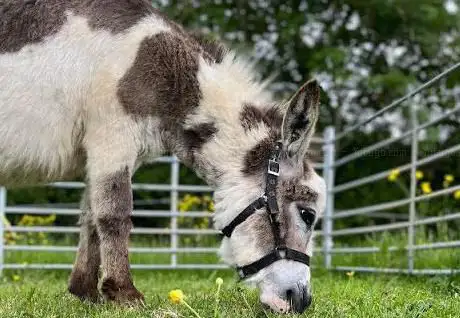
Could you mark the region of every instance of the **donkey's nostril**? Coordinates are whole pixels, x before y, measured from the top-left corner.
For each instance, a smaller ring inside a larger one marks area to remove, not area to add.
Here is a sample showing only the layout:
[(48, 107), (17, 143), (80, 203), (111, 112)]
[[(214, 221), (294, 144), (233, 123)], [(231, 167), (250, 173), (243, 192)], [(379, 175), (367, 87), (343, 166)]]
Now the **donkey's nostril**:
[(290, 305), (291, 310), (298, 313), (302, 313), (311, 305), (312, 299), (311, 294), (310, 294), (305, 286), (298, 285), (296, 288), (292, 289), (288, 289), (286, 292), (286, 300)]

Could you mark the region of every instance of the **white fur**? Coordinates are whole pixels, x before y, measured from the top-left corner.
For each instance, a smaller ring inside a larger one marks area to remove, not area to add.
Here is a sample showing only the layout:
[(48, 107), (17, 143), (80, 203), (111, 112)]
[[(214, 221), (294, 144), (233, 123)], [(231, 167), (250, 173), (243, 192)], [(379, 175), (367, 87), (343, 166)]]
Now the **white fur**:
[[(137, 52), (137, 48), (144, 37), (169, 30), (163, 21), (152, 16), (146, 18), (125, 34), (113, 35), (103, 30), (90, 30), (86, 19), (68, 12), (67, 22), (58, 33), (39, 43), (24, 46), (19, 52), (0, 55), (0, 136), (0, 184), (9, 185), (13, 182), (12, 173), (19, 171), (23, 174), (23, 180), (14, 180), (15, 183), (26, 183), (45, 182), (75, 177), (76, 171), (84, 170), (83, 162), (76, 161), (75, 151), (81, 141), (77, 137), (86, 129), (92, 131), (97, 138), (110, 138), (95, 130), (106, 130), (111, 125), (121, 125), (121, 122), (135, 130), (140, 128), (129, 122), (118, 103), (116, 96), (116, 83), (132, 64)], [(116, 145), (107, 150), (106, 160), (114, 157), (109, 155), (122, 140), (117, 140)], [(108, 161), (106, 168), (111, 169), (110, 165), (118, 163)], [(141, 134), (133, 130), (133, 136)], [(97, 145), (98, 140), (90, 139)]]
[[(224, 58), (223, 64), (210, 66), (203, 61), (200, 65), (199, 80), (203, 98), (197, 111), (188, 117), (188, 124), (192, 126), (201, 123), (215, 122), (217, 133), (213, 139), (205, 144), (201, 153), (204, 159), (224, 173), (223, 182), (217, 185), (214, 195), (216, 212), (214, 216), (214, 224), (217, 229), (221, 229), (230, 223), (239, 213), (264, 192), (262, 178), (249, 178), (242, 175), (243, 159), (247, 152), (268, 135), (270, 129), (261, 123), (257, 128), (245, 131), (240, 123), (239, 117), (242, 106), (249, 102), (257, 107), (261, 107), (274, 105), (270, 95), (265, 93), (263, 84), (257, 84), (250, 72), (252, 71), (246, 64), (231, 56)], [(289, 310), (291, 305), (283, 297), (286, 290), (299, 283), (309, 288), (310, 270), (306, 265), (291, 261), (279, 261), (264, 269), (245, 282), (258, 286), (261, 291), (261, 301), (278, 311)], [(234, 266), (247, 265), (266, 255), (267, 251), (263, 251), (250, 233), (246, 231), (236, 228), (231, 238), (223, 237), (219, 253), (225, 263)], [(318, 200), (312, 204), (319, 217), (323, 214), (325, 190), (324, 180), (312, 170), (310, 178), (301, 182), (318, 193)], [(313, 233), (307, 230), (296, 209), (293, 213), (300, 239), (308, 241), (307, 248), (304, 252), (311, 256), (313, 251)], [(282, 165), (282, 178), (290, 178), (296, 173), (290, 165)], [(250, 217), (246, 222), (252, 222)]]

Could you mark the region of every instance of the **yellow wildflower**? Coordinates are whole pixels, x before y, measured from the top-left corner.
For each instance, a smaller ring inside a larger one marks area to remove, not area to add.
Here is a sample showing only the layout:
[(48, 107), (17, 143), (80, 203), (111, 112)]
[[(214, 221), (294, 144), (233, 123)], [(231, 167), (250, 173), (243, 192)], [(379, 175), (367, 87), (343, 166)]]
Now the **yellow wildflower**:
[(346, 272), (346, 275), (350, 278), (352, 278), (354, 276), (355, 272), (353, 271), (349, 272)]
[(456, 200), (460, 200), (460, 190), (458, 190), (454, 192), (454, 197)]
[(388, 180), (391, 182), (397, 181), (396, 180), (400, 174), (400, 170), (398, 169), (394, 169), (392, 170), (391, 170), (389, 175), (388, 176)]
[(223, 279), (219, 277), (216, 279), (216, 284), (219, 286), (223, 284)]
[(444, 181), (446, 181), (448, 183), (452, 183), (454, 180), (454, 176), (450, 174), (444, 176)]
[(186, 306), (189, 310), (191, 310), (194, 315), (198, 318), (202, 318), (184, 299), (185, 297), (182, 291), (183, 290), (177, 289), (175, 290), (171, 290), (168, 295), (169, 300), (173, 303), (176, 304), (182, 304)]
[(423, 179), (424, 175), (422, 171), (418, 170), (417, 170), (415, 175), (417, 180), (419, 180)]
[(210, 201), (209, 204), (208, 209), (210, 212), (214, 212), (215, 210), (214, 202), (212, 201)]
[(421, 185), (422, 192), (425, 194), (428, 194), (432, 192), (431, 184), (428, 182), (423, 182)]
[(178, 304), (182, 302), (184, 299), (184, 295), (182, 291), (183, 290), (177, 289), (175, 290), (171, 290), (168, 295), (169, 299), (172, 303)]
[(19, 281), (20, 280), (20, 276), (18, 275), (13, 275), (12, 278), (13, 281)]

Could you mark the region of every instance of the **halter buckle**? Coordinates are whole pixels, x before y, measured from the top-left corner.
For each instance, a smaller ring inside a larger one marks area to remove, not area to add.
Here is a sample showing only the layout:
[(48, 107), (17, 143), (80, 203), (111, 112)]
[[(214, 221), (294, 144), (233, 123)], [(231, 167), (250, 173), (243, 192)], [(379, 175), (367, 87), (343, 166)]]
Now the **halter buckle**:
[(280, 169), (279, 164), (276, 160), (270, 159), (269, 158), (268, 169), (268, 174), (270, 174), (275, 176), (279, 176), (280, 174)]
[(276, 247), (277, 258), (278, 257), (280, 259), (285, 259), (287, 255), (287, 248), (285, 247)]

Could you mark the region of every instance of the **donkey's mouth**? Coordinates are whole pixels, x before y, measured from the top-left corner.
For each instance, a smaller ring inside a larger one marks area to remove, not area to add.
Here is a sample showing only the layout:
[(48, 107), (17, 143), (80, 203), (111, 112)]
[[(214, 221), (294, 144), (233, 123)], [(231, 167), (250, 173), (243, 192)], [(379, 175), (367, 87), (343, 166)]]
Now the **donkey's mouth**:
[(262, 307), (276, 313), (281, 313), (281, 314), (290, 312), (292, 307), (290, 302), (277, 296), (272, 294), (273, 295), (262, 294), (260, 300)]
[(278, 313), (289, 313), (300, 314), (304, 313), (307, 308), (309, 308), (312, 302), (312, 297), (310, 293), (305, 289), (300, 288), (297, 290), (289, 290), (283, 298), (274, 293), (270, 292), (261, 293), (260, 300), (263, 308)]

